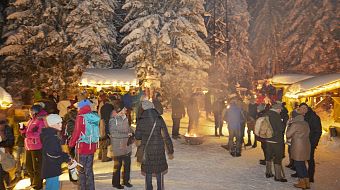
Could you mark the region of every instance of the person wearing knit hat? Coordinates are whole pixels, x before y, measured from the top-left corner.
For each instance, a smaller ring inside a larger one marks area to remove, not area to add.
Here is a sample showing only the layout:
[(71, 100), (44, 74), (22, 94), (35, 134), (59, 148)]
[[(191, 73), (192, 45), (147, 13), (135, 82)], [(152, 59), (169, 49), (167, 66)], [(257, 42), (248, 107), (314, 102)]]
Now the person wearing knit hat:
[(147, 100), (143, 100), (142, 103), (142, 108), (143, 110), (154, 109), (155, 108), (153, 103), (151, 101)]
[(49, 114), (46, 118), (47, 123), (48, 127), (50, 127), (59, 130), (57, 131), (61, 131), (62, 123), (62, 118), (57, 114)]
[(57, 114), (49, 114), (46, 118), (46, 122), (48, 126), (47, 128), (43, 128), (40, 136), (42, 143), (42, 160), (41, 179), (46, 179), (46, 190), (59, 190), (60, 188), (59, 176), (62, 174), (61, 163), (66, 162), (71, 163), (72, 159), (68, 154), (62, 151), (61, 146), (61, 141), (58, 137), (57, 133), (61, 130), (62, 122), (61, 117)]
[(77, 103), (78, 110), (79, 109), (80, 109), (84, 107), (85, 106), (91, 106), (91, 104), (92, 104), (90, 100), (86, 99), (83, 100)]

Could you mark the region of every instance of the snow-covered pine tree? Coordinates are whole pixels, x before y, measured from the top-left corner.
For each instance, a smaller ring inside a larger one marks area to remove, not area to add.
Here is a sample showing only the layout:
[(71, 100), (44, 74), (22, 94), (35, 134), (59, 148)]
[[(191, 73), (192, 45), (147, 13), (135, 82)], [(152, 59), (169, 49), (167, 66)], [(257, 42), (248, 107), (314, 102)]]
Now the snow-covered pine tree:
[(250, 85), (254, 75), (254, 69), (252, 65), (252, 61), (250, 57), (249, 48), (248, 36), (249, 22), (250, 16), (249, 14), (246, 0), (228, 0), (228, 16), (229, 36), (230, 46), (228, 62), (227, 69), (228, 67), (228, 72), (229, 82), (233, 85), (236, 83), (240, 83), (244, 87), (251, 87)]
[(253, 66), (257, 69), (255, 70), (257, 79), (261, 79), (267, 76), (280, 72), (281, 63), (279, 59), (280, 53), (280, 46), (281, 42), (280, 33), (282, 30), (282, 25), (284, 17), (286, 13), (286, 9), (284, 9), (284, 4), (285, 0), (278, 0), (274, 1), (270, 0), (248, 0), (248, 7), (251, 17), (249, 32), (250, 50), (250, 54), (253, 62)]
[(285, 5), (290, 10), (285, 21), (282, 39), (281, 54), (282, 66), (284, 71), (309, 73), (312, 74), (338, 71), (340, 70), (339, 41), (340, 7), (337, 1), (330, 0), (318, 1), (307, 0), (305, 1), (299, 1), (289, 0)]
[(127, 0), (124, 8), (128, 10), (128, 14), (125, 20), (129, 21), (122, 29), (123, 32), (129, 32), (122, 42), (125, 46), (120, 53), (127, 54), (125, 66), (130, 67), (136, 66), (138, 77), (144, 79), (151, 76), (160, 77), (163, 89), (171, 96), (178, 92), (178, 90), (182, 90), (187, 93), (191, 93), (193, 89), (205, 86), (207, 79), (207, 70), (210, 64), (210, 50), (203, 40), (199, 37), (199, 33), (207, 35), (202, 14), (204, 10), (203, 5), (203, 1), (199, 0), (131, 0)]
[(86, 60), (82, 63), (82, 67), (109, 68), (120, 68), (122, 63), (118, 63), (114, 61), (119, 53), (116, 48), (117, 44), (116, 41), (117, 33), (114, 21), (115, 13), (114, 11), (117, 5), (117, 0), (73, 0), (69, 5), (72, 10), (66, 19), (67, 23), (67, 28), (66, 30), (68, 38), (71, 41), (65, 51), (80, 60)]

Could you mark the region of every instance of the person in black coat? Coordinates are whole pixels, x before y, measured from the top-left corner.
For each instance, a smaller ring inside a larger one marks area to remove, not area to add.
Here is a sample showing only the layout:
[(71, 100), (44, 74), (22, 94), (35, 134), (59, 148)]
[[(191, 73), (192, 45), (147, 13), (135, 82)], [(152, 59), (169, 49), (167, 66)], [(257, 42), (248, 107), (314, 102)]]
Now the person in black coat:
[(55, 114), (51, 114), (46, 117), (48, 127), (42, 129), (42, 133), (40, 135), (41, 141), (43, 146), (42, 149), (42, 170), (41, 175), (42, 179), (46, 179), (46, 190), (53, 189), (60, 189), (59, 176), (62, 174), (61, 165), (64, 162), (71, 162), (71, 158), (68, 154), (63, 152), (61, 148), (61, 140), (58, 136), (56, 132), (61, 131), (62, 125), (62, 119), (59, 115)]
[(215, 136), (223, 136), (222, 131), (223, 123), (223, 119), (222, 114), (224, 107), (224, 103), (223, 98), (217, 97), (213, 104), (212, 108), (214, 116), (215, 126)]
[[(163, 119), (155, 108), (152, 102), (145, 100), (142, 103), (143, 113), (138, 121), (135, 133), (135, 138), (142, 141), (140, 146), (144, 147), (145, 159), (141, 165), (141, 169), (142, 173), (146, 176), (145, 180), (146, 184), (146, 190), (150, 190), (153, 189), (152, 184), (152, 176), (156, 174), (157, 180), (157, 189), (159, 190), (164, 189), (164, 180), (163, 175), (167, 172), (168, 168), (165, 152), (165, 146), (166, 146), (169, 159), (173, 159), (173, 155), (174, 151), (172, 141), (170, 137), (165, 123)], [(150, 139), (148, 145), (146, 145), (150, 135)], [(154, 130), (152, 134), (151, 133), (153, 126)]]
[[(5, 118), (1, 118), (3, 119), (0, 119), (0, 151), (11, 152), (11, 149), (14, 145), (14, 137), (13, 130), (8, 124), (6, 119)], [(10, 179), (9, 174), (2, 169), (1, 162), (0, 165), (0, 189), (6, 189), (5, 186), (4, 182), (6, 182), (6, 186), (10, 186)]]
[[(109, 140), (109, 122), (111, 115), (112, 112), (114, 108), (113, 104), (114, 100), (113, 98), (109, 98), (109, 99), (107, 102), (106, 100), (104, 104), (100, 109), (100, 116), (103, 123), (104, 121), (104, 126), (100, 125), (100, 131), (105, 131), (105, 134), (101, 134), (100, 142), (99, 144), (99, 148), (98, 159), (104, 162), (112, 161), (112, 158), (110, 158), (106, 155), (108, 155), (108, 147), (110, 143)], [(106, 129), (104, 130), (102, 129), (103, 126)]]
[(185, 109), (183, 101), (181, 99), (181, 95), (179, 94), (177, 95), (172, 100), (172, 119), (173, 123), (172, 132), (172, 138), (176, 139), (179, 138), (180, 138), (179, 130), (180, 128), (180, 122), (181, 118), (185, 116)]
[(272, 107), (266, 114), (269, 118), (270, 123), (273, 130), (273, 137), (266, 139), (266, 173), (266, 177), (268, 178), (273, 176), (272, 173), (271, 167), (272, 163), (272, 160), (274, 162), (275, 180), (275, 181), (286, 182), (288, 180), (284, 178), (282, 174), (283, 170), (282, 169), (282, 160), (284, 156), (283, 150), (284, 144), (284, 135), (285, 127), (281, 119), (280, 113), (282, 109), (282, 108), (281, 104), (274, 104)]
[(301, 103), (299, 106), (301, 112), (304, 116), (305, 121), (309, 124), (310, 131), (309, 140), (310, 138), (311, 149), (310, 154), (310, 158), (308, 162), (308, 168), (309, 180), (310, 182), (314, 182), (315, 165), (315, 161), (314, 156), (315, 150), (319, 142), (320, 138), (322, 134), (322, 127), (320, 117), (305, 103)]

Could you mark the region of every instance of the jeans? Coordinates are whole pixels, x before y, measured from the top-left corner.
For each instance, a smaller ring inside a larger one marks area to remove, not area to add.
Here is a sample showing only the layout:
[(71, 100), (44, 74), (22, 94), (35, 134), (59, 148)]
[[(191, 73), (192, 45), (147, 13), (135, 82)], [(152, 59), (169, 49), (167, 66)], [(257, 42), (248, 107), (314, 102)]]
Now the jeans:
[(117, 156), (113, 157), (114, 162), (114, 166), (112, 180), (112, 185), (115, 186), (119, 186), (120, 184), (120, 175), (122, 166), (122, 164), (124, 168), (123, 171), (123, 184), (125, 184), (129, 183), (130, 179), (131, 158), (131, 153), (128, 153), (130, 154), (119, 156)]
[[(157, 190), (164, 190), (164, 175), (162, 173), (158, 173), (156, 174), (157, 184)], [(146, 173), (146, 179), (145, 177), (146, 186), (146, 190), (153, 190), (152, 179), (152, 174), (150, 173)]]
[(46, 186), (45, 190), (59, 190), (60, 188), (59, 176), (54, 177), (48, 178), (46, 180)]
[(26, 167), (30, 177), (31, 186), (35, 189), (42, 189), (43, 185), (42, 184), (41, 174), (42, 160), (42, 155), (41, 150), (26, 150)]
[(308, 176), (307, 170), (306, 166), (305, 161), (294, 161), (294, 165), (296, 169), (297, 174), (299, 178), (307, 178)]
[(173, 122), (172, 132), (172, 136), (177, 136), (179, 135), (180, 123), (181, 118), (172, 118)]
[(79, 171), (79, 184), (78, 189), (83, 190), (93, 190), (95, 189), (94, 178), (93, 167), (93, 163), (94, 155), (92, 154), (88, 155), (79, 155), (78, 162), (82, 165), (84, 166), (83, 171)]
[(228, 143), (229, 151), (233, 153), (234, 149), (233, 151), (234, 137), (236, 138), (236, 153), (241, 153), (241, 149), (242, 143), (241, 133), (240, 129), (234, 129), (228, 128), (229, 134), (229, 139)]

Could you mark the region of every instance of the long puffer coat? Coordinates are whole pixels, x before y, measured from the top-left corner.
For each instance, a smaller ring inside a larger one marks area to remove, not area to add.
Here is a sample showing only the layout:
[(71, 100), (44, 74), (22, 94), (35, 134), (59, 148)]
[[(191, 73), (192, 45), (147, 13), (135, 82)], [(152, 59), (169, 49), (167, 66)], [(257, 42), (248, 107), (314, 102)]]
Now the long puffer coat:
[(135, 136), (137, 140), (141, 140), (141, 146), (145, 146), (152, 129), (155, 121), (156, 121), (156, 125), (152, 135), (149, 143), (145, 150), (146, 154), (146, 160), (142, 163), (141, 167), (142, 173), (154, 173), (152, 174), (161, 173), (165, 173), (168, 168), (165, 152), (165, 148), (164, 143), (166, 146), (168, 154), (173, 154), (174, 152), (173, 145), (170, 137), (165, 123), (163, 119), (155, 109), (148, 109), (142, 112), (140, 119), (138, 121)]

